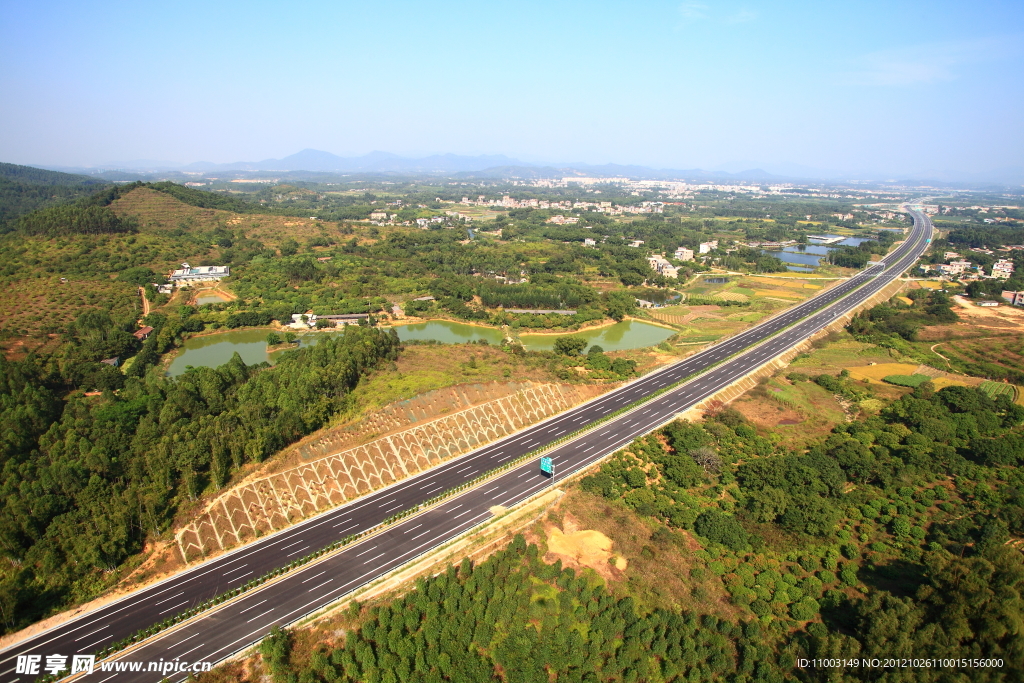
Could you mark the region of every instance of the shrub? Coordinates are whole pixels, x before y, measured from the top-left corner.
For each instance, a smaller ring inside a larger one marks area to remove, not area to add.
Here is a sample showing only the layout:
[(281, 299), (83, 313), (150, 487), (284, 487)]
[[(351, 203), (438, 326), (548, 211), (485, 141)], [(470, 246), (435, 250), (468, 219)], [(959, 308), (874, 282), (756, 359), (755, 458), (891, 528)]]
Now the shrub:
[(806, 597), (791, 605), (789, 609), (791, 617), (798, 621), (805, 621), (810, 620), (816, 617), (820, 609), (819, 603), (810, 597)]
[(883, 378), (884, 382), (895, 385), (913, 388), (917, 388), (924, 383), (930, 381), (930, 377), (916, 373), (911, 375), (890, 375)]
[(702, 512), (694, 522), (694, 530), (700, 535), (715, 543), (719, 543), (735, 551), (743, 550), (748, 545), (748, 536), (746, 532), (735, 518), (716, 509), (709, 509)]

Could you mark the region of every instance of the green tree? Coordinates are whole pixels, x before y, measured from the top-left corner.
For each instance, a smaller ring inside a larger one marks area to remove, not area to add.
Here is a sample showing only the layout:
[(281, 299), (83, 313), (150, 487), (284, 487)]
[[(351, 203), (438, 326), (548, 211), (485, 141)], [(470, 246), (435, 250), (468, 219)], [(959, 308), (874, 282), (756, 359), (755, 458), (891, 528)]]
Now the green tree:
[(584, 338), (573, 336), (558, 337), (555, 341), (553, 348), (556, 353), (567, 356), (577, 356), (586, 348), (588, 343)]

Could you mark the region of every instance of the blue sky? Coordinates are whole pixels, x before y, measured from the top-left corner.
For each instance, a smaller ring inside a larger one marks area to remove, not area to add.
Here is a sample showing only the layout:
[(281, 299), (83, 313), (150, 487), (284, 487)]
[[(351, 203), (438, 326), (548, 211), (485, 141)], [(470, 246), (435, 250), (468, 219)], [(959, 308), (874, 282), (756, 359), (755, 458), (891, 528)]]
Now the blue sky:
[(307, 147), (348, 155), (380, 150), (412, 155), (501, 153), (528, 160), (632, 163), (674, 168), (714, 167), (751, 162), (892, 173), (939, 168), (973, 172), (1024, 164), (1024, 2), (730, 2), (593, 1), (363, 2), (72, 2), (0, 0), (0, 160), (18, 163), (84, 165), (139, 159), (227, 162), (285, 156)]

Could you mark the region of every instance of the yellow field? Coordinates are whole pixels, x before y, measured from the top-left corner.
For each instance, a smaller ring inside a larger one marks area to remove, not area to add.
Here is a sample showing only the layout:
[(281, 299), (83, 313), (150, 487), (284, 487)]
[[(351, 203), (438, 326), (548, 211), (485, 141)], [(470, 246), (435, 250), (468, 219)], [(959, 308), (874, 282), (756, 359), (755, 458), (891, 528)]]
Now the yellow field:
[(854, 367), (848, 368), (851, 377), (858, 380), (866, 379), (873, 381), (880, 382), (884, 377), (892, 375), (910, 375), (914, 374), (919, 366), (915, 365), (900, 363), (882, 363), (877, 365)]
[(944, 288), (944, 283), (937, 281), (918, 281), (918, 284), (923, 288), (938, 290)]
[(969, 386), (966, 382), (944, 377), (939, 377), (931, 380), (931, 381), (937, 391), (938, 390), (950, 386), (963, 386), (965, 387)]
[(908, 305), (913, 305), (913, 300), (907, 297), (903, 296), (897, 296), (896, 299)]
[(798, 294), (792, 292), (771, 290), (755, 290), (755, 295), (760, 296), (781, 298), (784, 299), (800, 300), (802, 297)]
[(799, 282), (798, 280), (789, 280), (773, 278), (757, 277), (749, 277), (744, 280), (744, 284), (754, 285), (783, 287), (790, 288), (817, 289), (821, 289), (823, 285)]

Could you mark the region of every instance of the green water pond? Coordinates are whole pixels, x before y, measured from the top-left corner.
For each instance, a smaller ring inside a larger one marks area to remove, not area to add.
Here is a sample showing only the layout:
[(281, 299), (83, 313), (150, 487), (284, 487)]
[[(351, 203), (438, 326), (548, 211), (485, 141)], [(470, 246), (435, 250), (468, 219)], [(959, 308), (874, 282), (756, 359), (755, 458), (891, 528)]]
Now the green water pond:
[[(266, 337), (268, 330), (237, 330), (190, 338), (169, 366), (168, 374), (172, 376), (184, 373), (188, 366), (201, 367), (216, 367), (227, 362), (237, 351), (247, 365), (268, 361), (273, 363), (274, 354), (267, 354)], [(586, 339), (590, 345), (597, 344), (607, 351), (613, 351), (647, 347), (659, 344), (675, 332), (669, 329), (637, 321), (625, 321), (609, 326), (573, 333)], [(448, 321), (429, 321), (422, 323), (396, 326), (396, 331), (402, 341), (421, 340), (433, 340), (443, 343), (461, 343), (474, 342), (484, 339), (497, 346), (504, 338), (501, 330)], [(565, 335), (522, 334), (520, 338), (525, 347), (530, 351), (550, 350), (558, 337)], [(306, 333), (300, 337), (300, 345), (311, 344), (330, 332)]]

